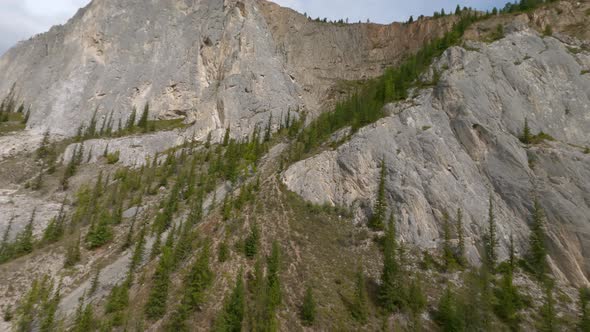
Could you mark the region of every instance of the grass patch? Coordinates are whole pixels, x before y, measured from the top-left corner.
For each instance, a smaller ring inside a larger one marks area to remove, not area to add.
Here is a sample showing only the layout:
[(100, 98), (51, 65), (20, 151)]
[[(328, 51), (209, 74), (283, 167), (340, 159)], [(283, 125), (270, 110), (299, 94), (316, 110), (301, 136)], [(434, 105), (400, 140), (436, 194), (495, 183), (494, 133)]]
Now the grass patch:
[(586, 69), (587, 70), (583, 70), (581, 71), (581, 75), (584, 75), (590, 73), (590, 70)]
[(530, 144), (539, 144), (545, 141), (555, 141), (555, 138), (548, 134), (542, 131), (536, 135), (534, 135), (531, 137)]
[(1, 122), (0, 123), (0, 136), (5, 135), (12, 132), (24, 130), (26, 127), (24, 120), (25, 116), (21, 113), (5, 113)]

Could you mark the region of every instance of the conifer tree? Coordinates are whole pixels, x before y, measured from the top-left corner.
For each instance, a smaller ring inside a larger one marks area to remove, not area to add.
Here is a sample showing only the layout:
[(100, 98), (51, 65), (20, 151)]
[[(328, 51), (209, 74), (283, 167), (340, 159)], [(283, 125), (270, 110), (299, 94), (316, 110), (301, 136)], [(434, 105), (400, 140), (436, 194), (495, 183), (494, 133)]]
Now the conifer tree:
[(269, 119), (266, 130), (264, 140), (265, 142), (269, 142), (271, 138), (272, 132), (272, 121), (273, 117), (271, 112)]
[(135, 107), (133, 107), (132, 111), (127, 121), (126, 126), (126, 130), (128, 131), (132, 131), (135, 126), (136, 116), (137, 112)]
[(369, 221), (369, 227), (374, 230), (382, 230), (384, 226), (385, 220), (386, 208), (387, 210), (385, 193), (386, 171), (384, 158), (381, 162), (381, 166), (380, 179), (378, 191), (377, 200), (375, 204), (373, 214)]
[(68, 247), (66, 252), (66, 256), (65, 260), (64, 265), (65, 268), (72, 267), (81, 260), (81, 255), (80, 248), (80, 244), (81, 240), (79, 235), (76, 241), (73, 241)]
[(168, 292), (170, 281), (169, 275), (173, 264), (173, 260), (171, 247), (165, 245), (162, 250), (162, 254), (153, 278), (153, 283), (145, 308), (145, 312), (147, 317), (152, 320), (156, 320), (162, 318), (166, 311)]
[(463, 225), (463, 216), (461, 208), (457, 209), (457, 215), (456, 226), (458, 239), (457, 258), (458, 263), (463, 267), (467, 265), (465, 253), (465, 241)]
[(490, 270), (492, 270), (495, 268), (497, 261), (497, 251), (496, 249), (498, 245), (496, 226), (493, 203), (492, 196), (490, 193), (489, 202), (488, 225), (487, 234), (484, 235), (484, 244), (485, 258), (485, 262)]
[(13, 223), (15, 216), (11, 217), (5, 230), (4, 231), (0, 244), (0, 264), (7, 261), (12, 257), (13, 253), (13, 248), (9, 240), (10, 233), (12, 229)]
[(454, 269), (456, 265), (455, 257), (451, 243), (451, 236), (452, 238), (451, 229), (450, 218), (447, 212), (445, 210), (443, 213), (443, 258), (445, 265), (445, 269), (448, 271)]
[(258, 252), (259, 238), (260, 237), (258, 227), (256, 223), (253, 223), (251, 229), (249, 236), (246, 238), (244, 246), (245, 253), (246, 257), (250, 258), (254, 258)]
[(539, 324), (539, 330), (546, 332), (553, 332), (560, 331), (555, 308), (555, 302), (553, 296), (553, 286), (551, 281), (547, 281), (545, 284), (545, 293), (544, 302), (540, 309), (539, 315), (540, 319)]
[(365, 278), (364, 271), (360, 267), (356, 274), (355, 289), (354, 297), (352, 303), (351, 311), (352, 317), (360, 323), (365, 324), (368, 318), (368, 310), (367, 305), (368, 301), (365, 282)]
[(149, 103), (146, 103), (142, 114), (138, 123), (138, 127), (141, 128), (144, 133), (148, 132), (149, 128), (148, 129), (149, 110)]
[(461, 331), (465, 331), (464, 322), (461, 316), (460, 309), (458, 305), (456, 297), (452, 289), (448, 285), (439, 301), (435, 315), (435, 320), (440, 327), (442, 331), (448, 332)]
[(231, 129), (231, 127), (228, 127), (225, 132), (225, 133), (222, 145), (225, 147), (227, 147), (230, 141)]
[(101, 270), (100, 268), (96, 268), (94, 276), (91, 282), (91, 287), (89, 291), (89, 294), (92, 295), (97, 291), (99, 286), (100, 286), (100, 274)]
[(40, 146), (37, 151), (37, 158), (40, 159), (44, 159), (48, 157), (50, 148), (50, 131), (46, 130), (43, 136)]
[[(282, 298), (279, 273), (281, 261), (281, 257), (280, 248), (277, 241), (274, 241), (272, 247), (271, 254), (268, 260), (267, 271), (268, 298), (269, 302), (268, 307), (268, 312), (274, 313), (280, 304)], [(274, 315), (269, 319), (275, 319)]]
[(514, 331), (518, 331), (521, 318), (518, 312), (522, 307), (521, 297), (516, 286), (513, 283), (513, 273), (512, 268), (509, 268), (503, 272), (502, 280), (500, 286), (495, 293), (496, 302), (495, 309), (497, 316), (501, 319)]
[(384, 244), (384, 259), (383, 268), (381, 276), (381, 282), (378, 296), (381, 306), (389, 312), (392, 312), (396, 309), (403, 307), (405, 291), (403, 288), (403, 279), (400, 272), (400, 263), (397, 257), (397, 247), (395, 224), (395, 218), (393, 212), (392, 213), (385, 233)]
[(525, 144), (531, 144), (532, 140), (532, 135), (528, 122), (528, 118), (525, 118), (524, 126), (522, 134), (520, 138), (521, 142)]
[(314, 298), (313, 289), (309, 286), (308, 286), (305, 293), (301, 310), (301, 318), (304, 325), (309, 326), (313, 325), (316, 317), (316, 303)]
[(242, 324), (244, 316), (245, 302), (245, 297), (243, 281), (243, 274), (241, 271), (236, 278), (236, 284), (230, 296), (226, 301), (222, 311), (216, 321), (214, 331), (219, 332), (242, 332)]
[(34, 208), (28, 223), (23, 230), (17, 236), (15, 246), (15, 250), (17, 255), (22, 255), (27, 254), (33, 251), (34, 240), (33, 235), (33, 223), (35, 219), (36, 212), (36, 208)]
[(544, 222), (544, 214), (538, 199), (535, 197), (533, 205), (532, 222), (531, 231), (529, 239), (529, 246), (528, 261), (533, 270), (538, 277), (543, 277), (547, 270), (548, 269), (546, 255), (547, 257), (547, 251), (545, 245), (545, 238), (546, 238)]
[(421, 277), (417, 277), (410, 283), (408, 291), (408, 298), (407, 300), (409, 309), (411, 314), (412, 324), (412, 329), (415, 331), (419, 331), (422, 329), (421, 320), (421, 314), (425, 309), (427, 304), (427, 300), (423, 290)]
[(587, 287), (582, 287), (579, 291), (579, 299), (578, 303), (579, 311), (579, 316), (578, 327), (582, 332), (586, 332), (590, 331), (590, 305), (589, 307), (590, 299), (590, 289)]
[(140, 231), (138, 238), (136, 241), (135, 246), (131, 260), (130, 265), (130, 271), (134, 272), (137, 267), (142, 262), (145, 249), (145, 238), (147, 230), (145, 224)]

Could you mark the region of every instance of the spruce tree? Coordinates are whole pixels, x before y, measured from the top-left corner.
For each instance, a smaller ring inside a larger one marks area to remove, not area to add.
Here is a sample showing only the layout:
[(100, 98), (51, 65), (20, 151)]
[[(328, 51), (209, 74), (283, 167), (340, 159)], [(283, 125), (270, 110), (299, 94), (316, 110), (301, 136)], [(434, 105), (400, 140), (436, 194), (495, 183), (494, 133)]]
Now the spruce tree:
[(465, 239), (463, 225), (463, 217), (462, 210), (459, 208), (457, 211), (457, 216), (456, 225), (458, 240), (457, 256), (457, 260), (461, 266), (465, 267), (467, 264), (465, 252)]
[(306, 290), (301, 309), (301, 318), (304, 325), (309, 326), (313, 325), (316, 317), (316, 304), (312, 288), (309, 285)]
[(493, 203), (492, 195), (490, 194), (489, 200), (488, 223), (488, 227), (487, 232), (484, 236), (485, 263), (492, 272), (495, 268), (497, 261), (497, 251), (496, 249), (498, 245), (496, 225)]
[(367, 307), (368, 301), (366, 288), (364, 271), (359, 267), (356, 277), (355, 285), (354, 296), (351, 306), (351, 313), (353, 318), (362, 324), (366, 323), (368, 316), (368, 309)]
[(74, 241), (69, 245), (67, 249), (66, 254), (64, 265), (65, 268), (72, 267), (81, 260), (81, 255), (80, 248), (80, 244), (81, 240), (79, 235), (76, 241)]
[(463, 317), (462, 319), (461, 315), (460, 308), (457, 302), (457, 299), (453, 291), (448, 285), (439, 301), (436, 312), (434, 318), (436, 322), (441, 328), (442, 331), (449, 332), (463, 331), (465, 330)]
[(273, 313), (274, 313), (280, 304), (282, 299), (282, 295), (280, 283), (280, 276), (279, 276), (281, 261), (281, 255), (280, 248), (277, 241), (274, 241), (272, 245), (271, 254), (268, 259), (267, 270), (268, 300), (268, 312), (270, 312), (272, 316), (271, 319), (275, 318)]
[(539, 316), (539, 330), (545, 332), (553, 332), (560, 331), (555, 308), (555, 302), (553, 296), (553, 285), (551, 281), (547, 281), (545, 284), (545, 295), (543, 304), (540, 309)]
[(36, 212), (36, 208), (34, 208), (28, 223), (23, 230), (17, 236), (15, 246), (15, 250), (17, 255), (22, 255), (30, 253), (33, 251), (34, 240), (33, 235), (33, 223), (35, 219)]
[(378, 189), (377, 200), (373, 210), (373, 214), (370, 219), (368, 224), (371, 229), (376, 230), (382, 230), (384, 226), (385, 221), (385, 217), (387, 206), (385, 194), (386, 177), (387, 173), (384, 158), (381, 162), (380, 180)]
[(532, 140), (532, 135), (528, 122), (528, 118), (525, 118), (524, 126), (522, 134), (520, 138), (521, 142), (525, 144), (531, 144)]
[(244, 316), (245, 306), (245, 296), (243, 280), (243, 274), (241, 271), (237, 277), (235, 286), (231, 294), (225, 303), (223, 309), (215, 323), (214, 331), (219, 332), (242, 332), (242, 324)]
[(149, 103), (146, 103), (142, 114), (138, 123), (138, 127), (141, 128), (144, 133), (148, 132), (149, 130), (148, 124), (149, 114)]
[(407, 301), (407, 305), (409, 309), (411, 314), (412, 326), (413, 331), (421, 331), (421, 315), (425, 309), (427, 305), (427, 299), (424, 293), (421, 278), (417, 277), (411, 281), (408, 291)]
[(260, 235), (258, 227), (256, 223), (253, 223), (249, 236), (246, 239), (244, 245), (245, 254), (247, 258), (254, 258), (258, 252), (259, 240)]
[(495, 294), (496, 302), (495, 309), (497, 316), (501, 319), (514, 331), (518, 331), (521, 318), (518, 312), (523, 306), (521, 298), (517, 288), (513, 283), (513, 273), (512, 268), (509, 268), (503, 272), (502, 280), (498, 289), (496, 289)]
[(456, 266), (455, 256), (453, 250), (451, 242), (451, 236), (452, 238), (451, 229), (450, 218), (447, 212), (445, 210), (443, 213), (443, 258), (446, 270), (449, 271), (455, 268)]
[(135, 126), (136, 117), (137, 111), (135, 107), (133, 107), (132, 111), (127, 121), (126, 126), (126, 130), (128, 131), (132, 131)]
[(590, 299), (590, 288), (586, 287), (582, 287), (579, 291), (579, 303), (578, 301), (579, 315), (578, 327), (582, 332), (586, 332), (590, 331), (590, 305), (589, 307)]
[(5, 230), (4, 231), (0, 244), (0, 264), (7, 261), (12, 257), (13, 253), (13, 247), (9, 241), (10, 232), (11, 232), (13, 224), (15, 217), (13, 217), (15, 216), (11, 217)]
[(544, 213), (537, 198), (535, 197), (533, 205), (532, 222), (531, 231), (529, 239), (529, 247), (528, 260), (532, 269), (539, 278), (543, 277), (548, 268), (546, 256), (547, 256), (547, 250), (545, 246), (545, 238), (546, 238), (544, 222)]
[(404, 304), (405, 291), (403, 287), (403, 281), (400, 264), (397, 257), (397, 247), (395, 224), (395, 218), (393, 212), (392, 213), (385, 233), (383, 254), (384, 258), (383, 268), (381, 276), (381, 283), (379, 287), (379, 291), (378, 296), (381, 306), (389, 312), (402, 308)]
[(173, 262), (172, 251), (170, 247), (164, 246), (160, 260), (153, 277), (153, 284), (149, 294), (147, 302), (145, 306), (145, 313), (148, 318), (152, 320), (157, 320), (163, 317), (166, 312), (168, 294), (168, 290), (170, 285), (170, 274)]

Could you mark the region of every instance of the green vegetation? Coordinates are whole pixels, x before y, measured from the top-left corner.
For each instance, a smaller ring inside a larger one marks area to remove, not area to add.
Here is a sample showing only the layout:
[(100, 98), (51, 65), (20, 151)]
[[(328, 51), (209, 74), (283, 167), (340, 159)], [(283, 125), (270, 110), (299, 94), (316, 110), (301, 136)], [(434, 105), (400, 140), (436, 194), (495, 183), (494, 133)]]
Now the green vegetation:
[(384, 226), (386, 209), (385, 185), (387, 172), (384, 159), (383, 161), (382, 159), (380, 167), (380, 177), (377, 200), (373, 210), (373, 214), (369, 220), (368, 225), (371, 229), (376, 230), (382, 230)]
[(442, 37), (426, 43), (423, 48), (414, 55), (409, 57), (397, 67), (386, 70), (385, 74), (379, 78), (365, 82), (364, 86), (349, 98), (338, 103), (333, 112), (325, 112), (312, 122), (297, 136), (297, 140), (292, 146), (289, 154), (291, 161), (299, 160), (318, 148), (337, 130), (350, 126), (355, 131), (360, 128), (376, 121), (384, 116), (383, 107), (386, 103), (407, 99), (409, 88), (420, 86), (424, 82), (418, 82), (418, 78), (428, 69), (434, 58), (440, 56), (448, 47), (459, 43), (464, 32), (471, 24), (479, 19), (474, 12), (466, 11), (461, 14), (460, 19), (451, 30)]
[(366, 322), (368, 318), (368, 298), (366, 289), (365, 274), (361, 267), (359, 269), (356, 276), (355, 291), (353, 300), (351, 306), (351, 313), (353, 318), (362, 324)]
[(235, 287), (226, 301), (222, 311), (215, 322), (214, 331), (221, 332), (238, 332), (242, 331), (242, 326), (244, 318), (245, 308), (245, 293), (243, 281), (243, 273), (241, 272), (237, 275)]
[(316, 312), (316, 303), (314, 298), (313, 289), (308, 286), (306, 290), (301, 309), (301, 318), (304, 325), (308, 326), (312, 326), (316, 318), (317, 313)]

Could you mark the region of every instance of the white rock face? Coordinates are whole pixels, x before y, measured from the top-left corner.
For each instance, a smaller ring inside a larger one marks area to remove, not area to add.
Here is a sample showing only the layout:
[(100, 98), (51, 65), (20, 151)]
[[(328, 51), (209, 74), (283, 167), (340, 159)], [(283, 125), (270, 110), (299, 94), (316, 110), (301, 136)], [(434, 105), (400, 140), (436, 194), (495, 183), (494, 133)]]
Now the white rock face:
[(329, 96), (329, 91), (340, 79), (355, 80), (379, 75), (386, 66), (396, 62), (407, 53), (416, 51), (425, 41), (446, 31), (455, 19), (422, 20), (412, 25), (394, 24), (389, 25), (357, 24), (338, 25), (315, 22), (293, 11), (262, 0), (165, 0), (159, 1), (129, 0), (94, 0), (67, 23), (19, 44), (0, 57), (0, 98), (7, 95), (14, 84), (19, 101), (25, 101), (33, 113), (27, 126), (42, 132), (47, 128), (55, 135), (73, 136), (81, 125), (88, 125), (96, 109), (99, 127), (112, 111), (115, 127), (120, 118), (124, 124), (135, 106), (140, 113), (146, 103), (151, 103), (152, 117), (165, 118), (184, 117), (193, 127), (187, 130), (202, 139), (212, 130), (214, 138), (220, 138), (228, 127), (232, 127), (232, 137), (243, 137), (252, 133), (256, 125), (266, 126), (271, 115), (274, 130), (290, 109), (292, 119), (298, 116), (297, 110), (318, 111)]
[(265, 124), (271, 112), (277, 124), (281, 114), (300, 105), (297, 86), (284, 71), (265, 23), (253, 1), (217, 0), (184, 1), (172, 0), (148, 2), (141, 0), (94, 0), (65, 25), (52, 28), (49, 32), (31, 39), (8, 51), (0, 60), (0, 95), (6, 95), (14, 83), (19, 98), (31, 105), (32, 114), (28, 127), (49, 128), (53, 134), (74, 135), (80, 124), (88, 124), (94, 110), (98, 109), (99, 125), (113, 110), (115, 125), (120, 117), (124, 122), (134, 106), (140, 110), (149, 102), (155, 116), (165, 118), (184, 116), (188, 122), (195, 123), (196, 134), (217, 130), (222, 133), (230, 125), (236, 138), (251, 133), (256, 124)]
[[(389, 106), (393, 114), (359, 131), (346, 143), (336, 149), (297, 163), (284, 173), (283, 180), (290, 190), (315, 203), (327, 203), (355, 207), (360, 221), (369, 215), (377, 192), (380, 159), (385, 159), (387, 170), (387, 200), (397, 215), (399, 234), (402, 240), (427, 248), (438, 247), (442, 232), (442, 213), (446, 209), (453, 217), (458, 208), (463, 209), (469, 259), (477, 262), (481, 236), (487, 227), (488, 197), (492, 195), (499, 232), (501, 257), (506, 257), (509, 235), (514, 234), (521, 254), (526, 249), (529, 213), (532, 207), (532, 194), (535, 189), (546, 212), (553, 264), (571, 280), (578, 283), (587, 283), (586, 276), (590, 270), (590, 258), (583, 255), (590, 247), (590, 157), (582, 147), (590, 145), (590, 75), (581, 75), (590, 58), (589, 52), (569, 53), (567, 45), (552, 37), (542, 38), (530, 30), (515, 32), (504, 39), (489, 45), (478, 44), (479, 51), (470, 51), (460, 48), (450, 48), (435, 65), (440, 70), (447, 69), (437, 87), (423, 92), (412, 102)], [(534, 133), (543, 131), (557, 139), (527, 149), (517, 138), (524, 125), (526, 117)]]

